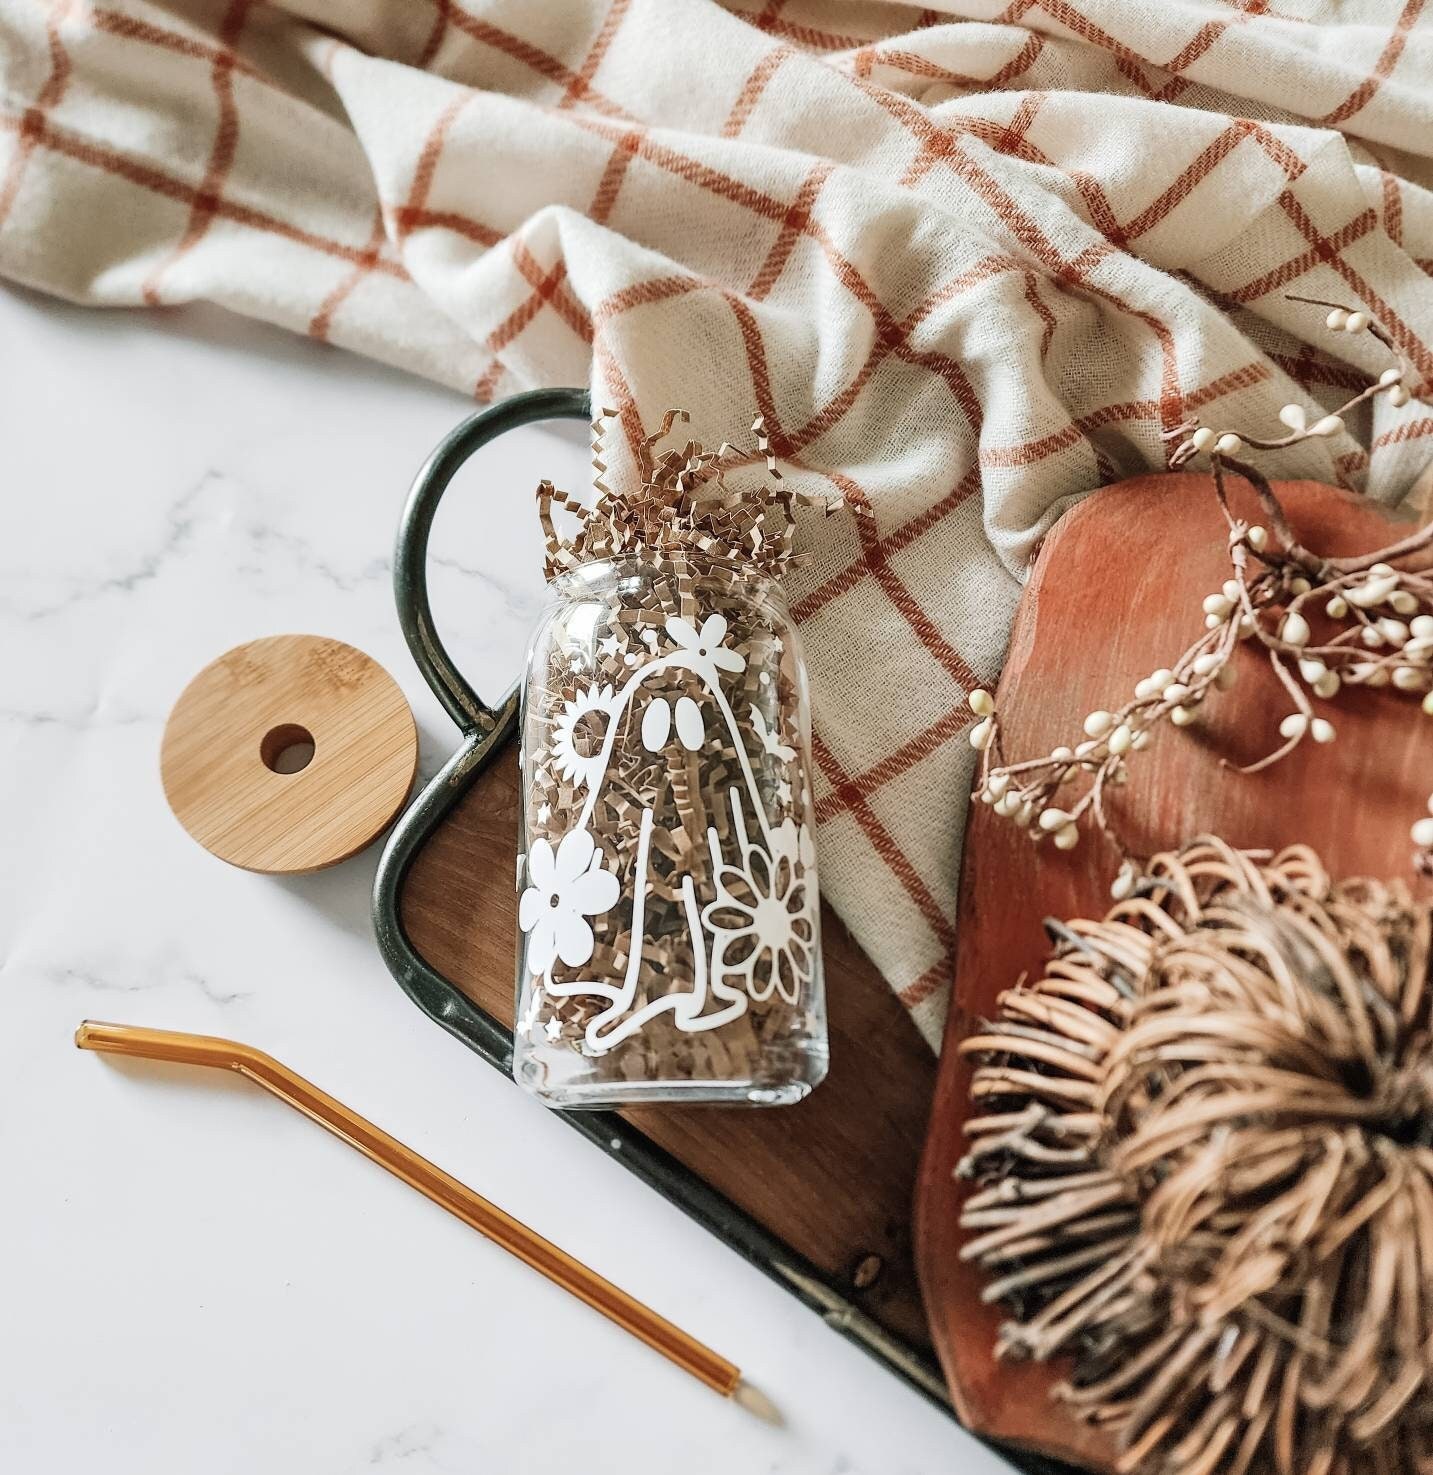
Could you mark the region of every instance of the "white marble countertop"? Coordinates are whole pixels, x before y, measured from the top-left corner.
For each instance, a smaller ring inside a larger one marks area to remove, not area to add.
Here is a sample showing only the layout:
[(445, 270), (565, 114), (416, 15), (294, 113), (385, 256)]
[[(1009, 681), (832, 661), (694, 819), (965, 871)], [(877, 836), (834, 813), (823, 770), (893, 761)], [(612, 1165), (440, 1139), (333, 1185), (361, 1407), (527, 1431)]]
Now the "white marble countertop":
[[(226, 647), (263, 634), (303, 630), (345, 638), (386, 664), (418, 712), (426, 776), (451, 749), (453, 732), (408, 659), (391, 606), (389, 548), (407, 483), (426, 453), (469, 407), (459, 397), (338, 352), (211, 311), (100, 314), (0, 288), (0, 743), (0, 1468), (21, 1475), (337, 1474), (358, 1470), (683, 1475), (994, 1472), (1006, 1467), (941, 1414), (424, 1018), (389, 977), (371, 939), (367, 908), (376, 851), (315, 877), (279, 881), (232, 870), (193, 845), (165, 808), (156, 761), (164, 716), (186, 679)], [(776, 1428), (714, 1395), (314, 1127), (239, 1080), (80, 1054), (70, 1040), (84, 1017), (232, 1035), (269, 1050), (739, 1363), (782, 1413)], [(470, 467), (435, 532), (435, 609), (452, 649), (482, 689), (496, 693), (512, 679), (542, 591), (531, 489), (542, 473), (581, 483), (582, 439), (536, 429), (515, 434)]]

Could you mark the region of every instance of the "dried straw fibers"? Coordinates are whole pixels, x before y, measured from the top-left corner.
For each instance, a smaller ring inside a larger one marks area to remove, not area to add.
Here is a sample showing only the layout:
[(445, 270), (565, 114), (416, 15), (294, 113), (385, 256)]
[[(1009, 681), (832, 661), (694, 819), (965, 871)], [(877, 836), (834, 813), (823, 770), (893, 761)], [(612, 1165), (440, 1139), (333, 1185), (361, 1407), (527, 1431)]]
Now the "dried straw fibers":
[(1118, 1469), (1150, 1475), (1433, 1471), (1433, 978), (1429, 979), (1433, 904), (1413, 901), (1400, 882), (1331, 881), (1312, 852), (1299, 847), (1262, 861), (1205, 838), (1151, 863), (1141, 889), (1100, 920), (1048, 924), (1055, 949), (1042, 978), (1003, 993), (996, 1017), (961, 1047), (976, 1060), (968, 1153), (957, 1170), (976, 1184), (962, 1215), (970, 1236), (962, 1253), (989, 1273), (986, 1297), (1011, 1309), (995, 1348), (1000, 1358), (1069, 1358), (1071, 1374), (1055, 1393), (1076, 1416), (1108, 1427), (1120, 1452)]

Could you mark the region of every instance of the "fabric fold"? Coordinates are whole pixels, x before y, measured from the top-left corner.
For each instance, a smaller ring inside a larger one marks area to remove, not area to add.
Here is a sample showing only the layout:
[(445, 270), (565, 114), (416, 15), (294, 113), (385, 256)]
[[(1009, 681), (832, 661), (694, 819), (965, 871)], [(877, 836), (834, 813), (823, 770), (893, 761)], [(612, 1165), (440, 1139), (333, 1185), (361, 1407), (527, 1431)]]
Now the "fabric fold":
[(581, 382), (619, 412), (609, 480), (632, 474), (634, 440), (672, 404), (688, 409), (696, 439), (738, 441), (758, 413), (795, 485), (868, 503), (871, 518), (808, 520), (802, 536), (816, 556), (790, 589), (810, 653), (822, 869), (827, 895), (933, 1042), (939, 1032), (955, 937), (960, 841), (972, 765), (965, 695), (996, 677), (1026, 562), (1055, 516), (1099, 484), (1165, 464), (1165, 430), (1193, 417), (1217, 427), (1272, 425), (1286, 401), (1327, 410), (1386, 366), (1366, 344), (1330, 332), (1301, 295), (1366, 307), (1394, 338), (1417, 394), (1270, 461), (1273, 474), (1331, 480), (1395, 505), (1420, 478), (1433, 445), (1433, 34), (1420, 2), (1288, 0), (1275, 14), (1203, 0), (1143, 7), (1103, 0), (952, 0), (928, 10), (854, 0), (737, 0), (368, 0), (357, 6), (247, 0), (0, 0), (0, 274), (77, 301), (130, 307), (204, 300), (395, 364), (488, 402), (527, 387)]

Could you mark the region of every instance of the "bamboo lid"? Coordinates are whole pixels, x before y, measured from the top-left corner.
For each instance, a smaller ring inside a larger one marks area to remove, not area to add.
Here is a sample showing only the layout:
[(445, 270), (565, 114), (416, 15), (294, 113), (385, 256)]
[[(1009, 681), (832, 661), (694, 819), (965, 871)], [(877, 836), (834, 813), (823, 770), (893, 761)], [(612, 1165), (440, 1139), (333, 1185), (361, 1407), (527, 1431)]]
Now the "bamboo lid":
[(416, 726), (402, 691), (384, 669), (364, 653), (337, 640), (307, 635), (283, 635), (256, 640), (228, 651), (200, 672), (183, 691), (166, 723), (161, 752), (162, 779), (169, 806), (192, 837), (220, 859), (247, 870), (275, 874), (309, 873), (345, 860), (372, 842), (398, 814), (413, 783), (418, 753)]

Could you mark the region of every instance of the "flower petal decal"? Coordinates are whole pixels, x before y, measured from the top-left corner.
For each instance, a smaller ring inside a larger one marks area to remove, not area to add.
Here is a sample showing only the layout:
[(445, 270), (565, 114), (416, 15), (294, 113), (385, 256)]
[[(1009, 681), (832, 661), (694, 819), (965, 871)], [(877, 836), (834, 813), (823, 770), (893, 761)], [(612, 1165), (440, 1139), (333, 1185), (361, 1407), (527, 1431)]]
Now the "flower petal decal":
[(546, 839), (535, 840), (529, 852), (527, 865), (529, 884), (519, 901), (519, 925), (528, 936), (527, 959), (531, 973), (547, 975), (558, 958), (568, 967), (580, 967), (591, 959), (595, 943), (592, 927), (585, 918), (607, 912), (617, 901), (620, 889), (616, 875), (604, 868), (604, 860), (587, 831), (578, 829), (565, 836), (555, 854)]
[(774, 859), (784, 858), (793, 862), (797, 859), (800, 846), (800, 833), (793, 819), (789, 815), (771, 832), (771, 850)]
[(579, 828), (567, 834), (560, 843), (555, 859), (555, 873), (558, 884), (575, 881), (587, 868), (595, 851), (595, 843), (588, 832)]
[(678, 736), (684, 747), (693, 752), (701, 751), (705, 738), (705, 726), (700, 709), (691, 697), (685, 695), (678, 699), (676, 710), (676, 725)]
[(584, 918), (574, 912), (565, 915), (561, 923), (555, 930), (556, 951), (562, 962), (569, 967), (579, 967), (591, 958), (594, 948), (594, 933)]
[(535, 886), (524, 889), (520, 898), (519, 907), (519, 923), (522, 931), (529, 932), (536, 927), (543, 914), (544, 892)]
[(553, 889), (556, 875), (555, 855), (551, 845), (545, 838), (540, 838), (533, 845), (529, 853), (528, 868), (529, 881), (532, 886), (547, 890)]
[(665, 746), (671, 729), (671, 709), (666, 697), (655, 697), (648, 703), (641, 725), (641, 737), (643, 745), (649, 752), (656, 753)]
[(728, 627), (725, 617), (714, 613), (706, 619), (699, 631), (682, 616), (669, 616), (665, 623), (666, 632), (682, 650), (689, 654), (691, 667), (714, 681), (716, 671), (740, 672), (745, 669), (746, 661), (740, 654), (723, 646)]
[(681, 647), (690, 650), (696, 650), (700, 644), (700, 637), (695, 627), (682, 616), (669, 616), (665, 622), (666, 633)]
[(603, 868), (599, 856), (587, 871), (570, 883), (565, 894), (571, 901), (576, 910), (585, 915), (600, 915), (616, 904), (620, 891), (619, 883), (614, 873)]

